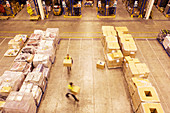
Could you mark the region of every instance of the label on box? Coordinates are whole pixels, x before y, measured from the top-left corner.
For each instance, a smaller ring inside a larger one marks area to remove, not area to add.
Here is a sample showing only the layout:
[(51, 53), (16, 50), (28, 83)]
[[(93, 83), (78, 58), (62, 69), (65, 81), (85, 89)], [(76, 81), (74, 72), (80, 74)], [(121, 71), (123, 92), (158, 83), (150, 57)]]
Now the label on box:
[(128, 67), (128, 63), (126, 63), (126, 67)]
[(130, 52), (130, 54), (135, 54), (135, 52)]
[(23, 97), (24, 96), (19, 95), (21, 96), (16, 96), (15, 100), (17, 101), (21, 101)]
[(116, 60), (117, 64), (119, 61), (120, 60)]
[(144, 77), (144, 75), (140, 75), (139, 77)]

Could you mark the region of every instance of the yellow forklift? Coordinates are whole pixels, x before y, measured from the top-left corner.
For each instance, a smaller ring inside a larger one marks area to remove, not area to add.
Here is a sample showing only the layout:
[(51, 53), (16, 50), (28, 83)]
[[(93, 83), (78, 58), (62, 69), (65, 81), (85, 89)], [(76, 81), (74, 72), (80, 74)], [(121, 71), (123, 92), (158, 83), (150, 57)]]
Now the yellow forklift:
[(53, 2), (53, 13), (55, 16), (59, 16), (62, 15), (63, 10), (61, 9), (63, 9), (62, 4), (62, 0), (52, 0)]

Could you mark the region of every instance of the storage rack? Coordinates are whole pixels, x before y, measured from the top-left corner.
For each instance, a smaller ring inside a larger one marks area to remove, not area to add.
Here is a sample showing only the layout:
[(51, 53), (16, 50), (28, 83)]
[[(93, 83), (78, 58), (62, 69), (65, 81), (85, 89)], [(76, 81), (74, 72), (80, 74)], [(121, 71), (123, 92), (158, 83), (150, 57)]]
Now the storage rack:
[[(97, 12), (97, 17), (100, 18), (114, 18), (116, 15), (117, 1), (118, 0), (111, 1), (113, 0), (105, 0), (104, 2), (100, 0), (97, 0), (97, 8), (96, 6)], [(100, 13), (103, 12), (103, 14)]]
[[(67, 18), (81, 18), (82, 16), (81, 12), (82, 6), (81, 8), (82, 2), (82, 0), (76, 1), (78, 0), (64, 0), (62, 1), (63, 9), (64, 17)], [(80, 14), (76, 14), (76, 10), (75, 12), (76, 9), (79, 13)]]

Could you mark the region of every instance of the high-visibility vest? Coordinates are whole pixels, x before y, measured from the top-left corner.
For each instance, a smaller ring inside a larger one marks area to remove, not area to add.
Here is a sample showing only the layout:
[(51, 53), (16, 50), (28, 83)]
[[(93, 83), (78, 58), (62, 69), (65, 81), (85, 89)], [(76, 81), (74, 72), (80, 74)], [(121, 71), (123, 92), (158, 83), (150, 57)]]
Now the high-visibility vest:
[(65, 59), (70, 59), (69, 60), (71, 59), (71, 56), (69, 56), (69, 58), (67, 58), (67, 57), (66, 55)]
[(68, 85), (68, 88), (71, 92), (73, 89), (74, 88), (70, 85)]

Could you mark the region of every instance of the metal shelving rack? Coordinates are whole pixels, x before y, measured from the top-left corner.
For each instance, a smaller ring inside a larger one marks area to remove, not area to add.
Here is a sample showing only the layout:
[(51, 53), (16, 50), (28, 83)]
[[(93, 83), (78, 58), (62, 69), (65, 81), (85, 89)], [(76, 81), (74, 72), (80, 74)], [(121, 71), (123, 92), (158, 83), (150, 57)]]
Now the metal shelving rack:
[[(107, 18), (111, 17), (115, 17), (116, 15), (117, 2), (118, 0), (113, 1), (109, 0), (105, 0), (105, 4), (103, 4), (102, 5), (101, 0), (97, 0), (97, 8), (96, 6), (97, 12), (97, 16), (98, 18), (107, 17), (105, 18), (109, 17)], [(104, 14), (103, 16), (100, 12), (101, 9), (104, 9)], [(111, 7), (110, 4), (113, 4)]]
[[(77, 1), (73, 0), (63, 0), (62, 3), (63, 7), (63, 11), (64, 17), (69, 18), (81, 18), (82, 16), (81, 12), (82, 8), (81, 5), (82, 7), (82, 0)], [(77, 15), (75, 15), (75, 10), (78, 10), (79, 12), (79, 14)], [(69, 7), (68, 5), (69, 3)], [(75, 4), (77, 5), (74, 5)]]

